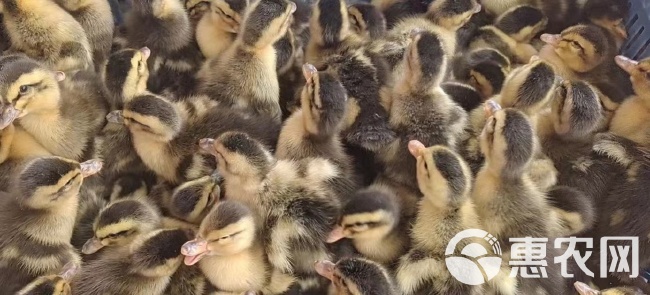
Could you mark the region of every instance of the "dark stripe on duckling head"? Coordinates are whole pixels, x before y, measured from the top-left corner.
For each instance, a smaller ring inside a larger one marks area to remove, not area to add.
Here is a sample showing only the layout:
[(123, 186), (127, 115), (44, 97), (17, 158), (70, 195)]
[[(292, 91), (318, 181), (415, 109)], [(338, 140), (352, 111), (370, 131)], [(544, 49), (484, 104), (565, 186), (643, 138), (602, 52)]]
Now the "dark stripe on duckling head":
[(534, 136), (531, 124), (524, 114), (513, 109), (506, 109), (505, 122), (503, 128), (503, 136), (507, 146), (505, 152), (506, 165), (503, 172), (519, 175), (525, 164), (531, 159), (533, 152), (533, 144)]
[(319, 15), (318, 22), (322, 31), (322, 40), (325, 46), (335, 46), (340, 40), (341, 36), (340, 36), (343, 26), (343, 18), (341, 10), (342, 1), (338, 0), (319, 0), (317, 6), (320, 13)]
[(447, 181), (450, 191), (450, 197), (452, 198), (450, 201), (454, 202), (463, 195), (467, 183), (467, 178), (464, 171), (463, 172), (462, 164), (457, 156), (446, 150), (438, 150), (433, 155), (433, 161), (436, 166), (436, 168)]
[(193, 211), (198, 203), (202, 196), (203, 189), (202, 184), (189, 186), (181, 189), (174, 193), (172, 197), (172, 201), (173, 211), (181, 216), (185, 216)]
[(347, 95), (345, 89), (342, 85), (332, 74), (325, 72), (320, 72), (318, 82), (319, 86), (319, 90), (318, 94), (320, 99), (321, 106), (321, 110), (319, 126), (319, 130), (322, 130), (324, 134), (331, 134), (341, 121), (345, 115)]
[(105, 70), (106, 71), (105, 84), (106, 86), (112, 94), (121, 94), (128, 74), (133, 67), (131, 62), (138, 50), (132, 49), (125, 49), (114, 53), (109, 58)]
[(571, 84), (573, 98), (572, 99), (573, 106), (571, 112), (571, 128), (577, 131), (590, 132), (596, 127), (602, 118), (602, 111), (598, 96), (590, 86), (586, 82), (580, 81), (573, 81)]
[(449, 16), (460, 15), (473, 10), (476, 4), (476, 0), (436, 0), (439, 1), (444, 1), (444, 3), (439, 7), (438, 12), (445, 16)]
[(40, 187), (56, 185), (63, 176), (76, 169), (79, 169), (79, 165), (73, 162), (69, 162), (55, 157), (43, 157), (35, 160), (29, 163), (21, 172), (19, 178), (19, 187), (22, 191), (25, 197), (29, 197)]
[(151, 214), (149, 210), (141, 203), (135, 200), (124, 200), (108, 206), (105, 210), (101, 212), (97, 221), (97, 228), (112, 224), (117, 224), (120, 220), (129, 219), (139, 219), (145, 217)]
[(231, 152), (239, 154), (245, 157), (254, 167), (259, 169), (264, 168), (269, 165), (267, 155), (261, 145), (245, 133), (238, 132), (234, 132), (226, 135), (220, 140), (224, 147)]
[(505, 81), (506, 77), (501, 67), (495, 63), (491, 62), (483, 62), (477, 65), (472, 69), (482, 75), (487, 79), (493, 89), (494, 93), (498, 93), (500, 92)]
[(236, 223), (247, 216), (251, 216), (252, 212), (249, 207), (243, 204), (233, 201), (222, 201), (218, 203), (216, 210), (211, 214), (211, 222), (215, 229), (222, 229), (232, 224)]
[(521, 85), (517, 93), (518, 99), (514, 106), (517, 107), (528, 107), (539, 103), (545, 99), (555, 84), (555, 74), (551, 66), (543, 62), (541, 62), (531, 68), (525, 80)]
[(489, 48), (487, 49), (482, 49), (471, 52), (469, 58), (469, 65), (478, 64), (484, 62), (492, 62), (502, 67), (510, 67), (510, 60), (499, 51), (495, 49)]
[(379, 38), (383, 36), (386, 30), (386, 27), (384, 15), (378, 10), (376, 6), (368, 3), (358, 3), (351, 5), (355, 8), (362, 14), (363, 20), (366, 24), (366, 30), (368, 30), (370, 38)]
[(611, 47), (609, 39), (607, 33), (601, 28), (595, 25), (581, 25), (572, 29), (570, 28), (566, 30), (567, 32), (579, 35), (587, 41), (591, 43), (594, 49), (596, 54), (604, 54), (607, 50), (607, 48)]
[(164, 230), (159, 232), (145, 241), (133, 255), (133, 263), (141, 267), (154, 267), (163, 265), (167, 260), (179, 257), (181, 255), (180, 250), (183, 244), (189, 240), (190, 240), (187, 230), (177, 229), (175, 230)]
[(343, 210), (342, 215), (349, 215), (363, 213), (372, 213), (381, 210), (393, 213), (398, 211), (397, 205), (390, 193), (370, 188), (356, 192), (344, 207)]
[(520, 32), (524, 28), (528, 27), (532, 27), (542, 22), (545, 17), (542, 11), (532, 6), (525, 5), (519, 7), (515, 9), (505, 16), (501, 18), (499, 22), (495, 26), (500, 29), (507, 34), (514, 34)]
[(420, 68), (423, 78), (427, 80), (434, 79), (439, 76), (444, 69), (443, 64), (445, 61), (445, 53), (441, 43), (441, 41), (437, 35), (426, 32), (421, 34), (421, 36), (416, 45), (420, 64)]
[(240, 13), (238, 14), (243, 14), (246, 7), (247, 7), (248, 3), (248, 1), (244, 0), (225, 0), (225, 3), (229, 5), (230, 9), (231, 9), (235, 12)]
[(6, 97), (8, 88), (12, 83), (16, 82), (19, 78), (25, 74), (31, 73), (38, 69), (43, 68), (43, 66), (37, 62), (31, 59), (24, 57), (26, 58), (18, 58), (14, 59), (12, 58), (3, 65), (0, 74), (0, 86), (3, 89), (0, 89), (3, 101), (7, 101), (11, 98)]
[(354, 283), (362, 294), (391, 294), (391, 288), (392, 288), (380, 266), (364, 259), (347, 258), (341, 260), (336, 264), (336, 268), (343, 277)]
[(245, 44), (250, 45), (256, 44), (268, 28), (272, 21), (281, 16), (285, 13), (288, 3), (284, 0), (265, 0), (260, 2), (255, 6), (246, 19), (246, 23), (244, 27), (243, 36), (243, 40)]
[(171, 103), (161, 98), (154, 95), (142, 95), (134, 98), (126, 104), (125, 109), (144, 116), (149, 116), (158, 118), (163, 123), (168, 126), (177, 126), (179, 119), (177, 114)]

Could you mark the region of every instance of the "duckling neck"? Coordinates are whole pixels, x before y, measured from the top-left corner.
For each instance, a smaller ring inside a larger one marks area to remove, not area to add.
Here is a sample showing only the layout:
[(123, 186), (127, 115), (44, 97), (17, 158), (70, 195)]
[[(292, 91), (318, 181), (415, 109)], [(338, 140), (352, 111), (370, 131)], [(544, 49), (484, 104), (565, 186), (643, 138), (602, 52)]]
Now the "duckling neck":
[(48, 244), (54, 244), (69, 243), (72, 235), (77, 214), (78, 200), (78, 196), (72, 196), (54, 207), (40, 210), (34, 209), (26, 209), (22, 208), (17, 215), (18, 219), (24, 219), (19, 226), (26, 233), (36, 239)]
[(358, 238), (353, 240), (353, 243), (356, 249), (362, 254), (382, 264), (388, 264), (393, 262), (406, 251), (406, 237), (401, 235), (399, 229), (396, 228), (387, 234), (382, 238), (370, 238), (362, 239)]

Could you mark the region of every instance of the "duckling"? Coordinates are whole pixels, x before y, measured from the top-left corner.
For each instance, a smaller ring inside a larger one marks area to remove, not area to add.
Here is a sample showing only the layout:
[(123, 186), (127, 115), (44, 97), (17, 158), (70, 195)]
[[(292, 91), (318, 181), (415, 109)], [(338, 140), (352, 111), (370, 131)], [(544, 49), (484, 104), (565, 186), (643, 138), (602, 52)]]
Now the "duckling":
[(616, 287), (603, 290), (597, 290), (586, 284), (581, 282), (575, 282), (575, 288), (580, 295), (641, 295), (645, 294), (639, 289), (634, 287), (623, 286), (625, 287)]
[(398, 139), (382, 149), (378, 157), (385, 167), (383, 174), (388, 178), (401, 184), (417, 189), (415, 158), (409, 157), (407, 148), (409, 140), (418, 139), (426, 145), (445, 145), (455, 148), (458, 140), (464, 131), (467, 120), (467, 114), (460, 106), (456, 105), (440, 87), (448, 62), (444, 51), (443, 42), (437, 35), (425, 32), (413, 35), (414, 39), (404, 56), (403, 75), (392, 90), (389, 122), (392, 128), (399, 135)]
[(40, 276), (16, 293), (18, 295), (72, 295), (69, 282), (78, 270), (78, 266), (73, 263), (69, 263), (65, 265), (60, 273), (56, 275)]
[(505, 80), (511, 69), (511, 64), (509, 59), (499, 51), (491, 48), (484, 48), (471, 51), (467, 54), (463, 55), (458, 55), (451, 60), (453, 75), (455, 79), (473, 86), (482, 96), (482, 100), (486, 100), (491, 97), (501, 92)]
[(193, 224), (200, 224), (214, 204), (220, 199), (221, 193), (221, 189), (219, 185), (222, 180), (220, 175), (216, 172), (211, 175), (202, 177), (198, 179), (186, 182), (175, 188), (170, 195), (165, 207), (172, 216)]
[(350, 27), (356, 34), (367, 40), (372, 40), (382, 38), (386, 32), (386, 21), (383, 14), (379, 11), (377, 7), (368, 3), (356, 3), (349, 6), (347, 10), (349, 15)]
[(472, 50), (483, 48), (492, 48), (497, 50), (509, 58), (512, 63), (526, 64), (533, 56), (538, 54), (538, 51), (531, 45), (527, 43), (520, 43), (497, 27), (493, 25), (489, 25), (479, 28), (476, 36), (472, 40), (468, 46)]
[[(517, 237), (538, 237), (542, 238), (555, 237), (562, 232), (557, 215), (552, 209), (545, 195), (530, 178), (526, 172), (534, 155), (535, 139), (534, 130), (530, 121), (522, 112), (514, 109), (500, 109), (492, 112), (480, 137), (480, 145), (486, 159), (485, 163), (476, 176), (473, 190), (471, 195), (484, 229), (496, 237), (504, 249), (509, 249), (511, 244), (508, 238)], [(523, 290), (543, 290), (549, 294), (569, 292), (555, 264), (549, 263), (548, 278), (542, 279), (518, 279), (517, 287)], [(554, 250), (549, 244), (546, 249)], [(547, 217), (541, 220), (539, 216)]]
[(157, 230), (140, 237), (129, 246), (107, 254), (86, 264), (72, 280), (71, 285), (72, 293), (81, 295), (92, 294), (105, 294), (162, 295), (169, 283), (170, 278), (182, 263), (181, 246), (190, 239), (190, 233), (180, 229), (173, 230)]
[(353, 170), (351, 157), (346, 154), (339, 134), (340, 134), (346, 110), (347, 96), (345, 90), (339, 81), (329, 72), (319, 72), (312, 64), (304, 64), (303, 73), (306, 80), (306, 84), (302, 91), (301, 98), (301, 109), (293, 113), (285, 122), (279, 137), (275, 155), (279, 159), (299, 160), (311, 157), (320, 157), (329, 159), (338, 165), (342, 173), (342, 178), (337, 180), (333, 187), (342, 199), (346, 199), (356, 188), (357, 184)]
[(33, 136), (39, 144), (55, 155), (77, 160), (87, 159), (92, 151), (92, 143), (94, 135), (103, 127), (108, 106), (99, 81), (93, 76), (81, 72), (65, 81), (67, 75), (62, 72), (53, 72), (40, 63), (27, 58), (22, 58), (5, 64), (0, 72), (2, 76), (0, 83), (3, 103), (20, 111), (18, 122), (22, 128)]
[(336, 294), (367, 295), (394, 295), (399, 294), (394, 284), (393, 280), (385, 268), (373, 261), (361, 258), (346, 258), (339, 260), (336, 264), (327, 260), (323, 260), (316, 262), (314, 268), (320, 275), (330, 280), (336, 289)]
[(56, 0), (56, 2), (73, 16), (79, 23), (85, 32), (88, 39), (93, 60), (95, 70), (99, 70), (109, 55), (111, 49), (114, 30), (114, 23), (112, 11), (108, 1), (96, 0)]
[(629, 8), (628, 2), (624, 0), (587, 0), (583, 8), (582, 15), (582, 21), (591, 23), (599, 26), (607, 30), (613, 36), (616, 41), (616, 46), (619, 51), (624, 41), (628, 38), (624, 20), (627, 15)]
[(3, 254), (0, 258), (0, 279), (3, 283), (3, 291), (13, 294), (39, 276), (55, 273), (68, 263), (80, 265), (80, 258), (70, 243), (77, 211), (79, 190), (85, 178), (97, 173), (101, 168), (101, 161), (91, 160), (82, 163), (62, 158), (49, 156), (37, 158), (26, 163), (16, 178), (9, 193), (3, 192), (0, 216), (0, 249)]
[(473, 15), (481, 11), (482, 7), (477, 0), (444, 0), (442, 1), (432, 1), (427, 10), (424, 16), (426, 18), (435, 24), (450, 31), (455, 32), (467, 23)]
[(374, 5), (383, 13), (386, 19), (387, 28), (390, 29), (392, 28), (403, 19), (414, 17), (426, 13), (429, 6), (433, 1), (428, 0), (424, 1), (406, 0), (402, 0), (396, 1), (392, 0), (386, 1), (382, 0), (376, 1), (370, 1)]
[(456, 82), (445, 82), (441, 84), (442, 90), (457, 104), (467, 112), (471, 111), (483, 103), (483, 99), (481, 95), (475, 88), (470, 85), (462, 83)]
[(280, 127), (274, 120), (265, 116), (256, 116), (221, 106), (217, 103), (203, 96), (193, 97), (184, 102), (172, 103), (162, 97), (151, 94), (145, 94), (135, 97), (124, 105), (124, 109), (111, 112), (107, 117), (109, 121), (125, 124), (130, 131), (134, 148), (145, 165), (163, 179), (173, 184), (179, 184), (185, 181), (211, 174), (214, 169), (214, 158), (207, 155), (198, 154), (199, 148), (196, 142), (196, 138), (217, 136), (226, 131), (238, 130), (249, 133), (252, 137), (260, 139), (265, 145), (271, 147), (275, 146)]
[(231, 294), (238, 294), (249, 290), (264, 291), (269, 294), (278, 294), (287, 290), (294, 280), (290, 275), (282, 273), (268, 265), (265, 255), (264, 248), (259, 237), (259, 220), (254, 211), (242, 203), (230, 200), (218, 202), (202, 222), (196, 238), (184, 244), (181, 251), (185, 258), (185, 265), (198, 265), (213, 286), (220, 292)]
[(542, 34), (540, 38), (547, 44), (540, 51), (540, 57), (553, 64), (558, 74), (567, 79), (578, 79), (586, 81), (593, 85), (602, 93), (601, 100), (608, 109), (613, 111), (622, 101), (633, 94), (633, 88), (625, 72), (620, 68), (616, 66), (614, 58), (617, 53), (612, 37), (605, 29), (597, 26), (589, 25), (578, 25), (567, 28), (558, 35)]
[(327, 182), (338, 176), (340, 170), (331, 162), (323, 158), (305, 159), (299, 162), (275, 159), (263, 145), (248, 135), (240, 132), (226, 132), (216, 139), (202, 139), (200, 145), (217, 159), (219, 174), (224, 178), (222, 187), (225, 191), (225, 199), (239, 200), (252, 208), (263, 218), (262, 223), (266, 225), (264, 231), (270, 242), (266, 247), (267, 254), (272, 265), (285, 273), (292, 272), (300, 276), (314, 275), (312, 266), (309, 262), (327, 257), (324, 241), (334, 225), (340, 209), (339, 201), (330, 190)]
[(519, 43), (530, 43), (532, 39), (545, 29), (548, 23), (548, 19), (544, 13), (535, 7), (528, 5), (519, 5), (509, 9), (498, 17), (495, 21), (494, 26), (506, 34)]
[(624, 101), (615, 112), (610, 122), (609, 131), (615, 134), (633, 141), (642, 146), (650, 147), (650, 126), (646, 118), (650, 117), (650, 58), (638, 62), (622, 56), (616, 56), (616, 63), (630, 75), (630, 79), (636, 95)]
[[(293, 13), (296, 9), (295, 3), (285, 0), (274, 0), (272, 1), (258, 1), (252, 4), (243, 20), (244, 24), (234, 44), (219, 57), (208, 60), (198, 74), (199, 78), (199, 91), (228, 106), (234, 106), (238, 108), (251, 109), (255, 114), (267, 116), (280, 123), (281, 113), (279, 102), (279, 87), (276, 69), (277, 62), (274, 43), (285, 35), (291, 23)], [(250, 74), (242, 76), (243, 71)]]
[(190, 21), (192, 25), (190, 26), (196, 30), (198, 24), (204, 15), (210, 11), (211, 7), (210, 1), (198, 0), (185, 0), (185, 8), (189, 16)]
[(42, 62), (48, 67), (57, 71), (72, 72), (80, 70), (88, 70), (93, 68), (93, 61), (89, 41), (83, 27), (68, 13), (53, 1), (49, 0), (26, 1), (14, 0), (4, 0), (0, 5), (0, 12), (2, 10), (4, 26), (11, 41), (11, 46), (7, 51), (11, 53), (16, 52), (21, 52), (34, 59)]
[(122, 199), (110, 203), (100, 211), (93, 224), (94, 236), (83, 245), (81, 252), (87, 255), (92, 254), (105, 247), (117, 247), (126, 245), (130, 243), (139, 235), (148, 233), (161, 227), (161, 217), (157, 208), (152, 204), (143, 199)]
[(207, 59), (216, 58), (226, 50), (233, 44), (240, 29), (245, 10), (248, 6), (248, 0), (241, 1), (239, 0), (217, 0), (210, 3), (209, 13), (205, 13), (201, 18), (196, 27), (196, 41), (203, 55)]
[[(478, 288), (460, 283), (450, 275), (443, 260), (447, 245), (455, 234), (467, 229), (479, 228), (478, 217), (473, 204), (469, 197), (471, 189), (471, 172), (468, 166), (457, 153), (447, 147), (439, 145), (426, 148), (420, 141), (414, 140), (409, 142), (409, 148), (413, 157), (417, 159), (416, 167), (417, 171), (418, 185), (424, 197), (419, 203), (419, 210), (410, 234), (414, 245), (409, 252), (401, 258), (396, 273), (397, 282), (403, 294), (419, 294), (426, 290), (442, 294), (459, 293), (468, 294)], [(423, 269), (438, 270), (445, 270), (438, 272), (424, 272)]]
[(581, 191), (575, 188), (566, 186), (554, 186), (548, 193), (547, 197), (552, 208), (558, 217), (560, 223), (561, 231), (557, 236), (574, 236), (585, 233), (593, 227), (596, 219), (596, 205), (595, 200)]
[(406, 229), (409, 219), (403, 212), (399, 197), (393, 189), (385, 184), (375, 183), (369, 187), (358, 191), (349, 199), (342, 209), (339, 224), (332, 230), (327, 239), (327, 243), (334, 243), (346, 238), (351, 240), (355, 249), (365, 257), (387, 266), (392, 266), (400, 256), (408, 251), (409, 241), (408, 233)]

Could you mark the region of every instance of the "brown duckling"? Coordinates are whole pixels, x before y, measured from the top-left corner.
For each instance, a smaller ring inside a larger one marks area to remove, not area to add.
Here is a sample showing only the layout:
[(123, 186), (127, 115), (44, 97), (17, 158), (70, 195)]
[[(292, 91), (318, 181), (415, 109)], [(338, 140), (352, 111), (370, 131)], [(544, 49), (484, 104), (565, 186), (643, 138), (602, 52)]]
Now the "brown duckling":
[(216, 58), (226, 50), (233, 44), (240, 29), (245, 10), (248, 5), (249, 0), (217, 0), (210, 2), (209, 12), (206, 12), (201, 18), (196, 27), (196, 41), (203, 55), (207, 59)]
[(69, 282), (79, 269), (79, 266), (73, 263), (69, 263), (65, 265), (60, 273), (56, 275), (40, 276), (16, 293), (16, 295), (72, 295)]
[(615, 112), (609, 124), (609, 131), (615, 134), (626, 138), (646, 147), (650, 147), (650, 122), (647, 120), (650, 116), (650, 58), (638, 62), (622, 56), (616, 56), (616, 63), (630, 75), (630, 80), (636, 94), (623, 102)]
[(319, 274), (331, 281), (338, 295), (394, 295), (399, 294), (390, 275), (386, 269), (382, 266), (373, 261), (361, 258), (343, 258), (336, 263), (326, 260), (317, 261), (314, 267)]
[(77, 160), (88, 159), (92, 151), (94, 137), (106, 122), (102, 117), (106, 115), (108, 106), (99, 81), (91, 74), (84, 72), (79, 72), (73, 77), (66, 78), (66, 73), (52, 71), (43, 65), (29, 58), (21, 58), (8, 62), (1, 68), (2, 77), (0, 85), (4, 106), (16, 109), (20, 111), (17, 122), (26, 131), (34, 137), (39, 144), (55, 155)]
[(135, 97), (124, 105), (124, 109), (111, 112), (108, 116), (109, 122), (118, 122), (126, 125), (131, 133), (134, 148), (146, 166), (165, 180), (173, 184), (179, 184), (185, 181), (211, 174), (214, 169), (214, 157), (200, 154), (196, 139), (206, 137), (217, 136), (226, 131), (239, 130), (248, 133), (269, 147), (275, 146), (280, 127), (273, 119), (266, 116), (261, 117), (240, 112), (220, 105), (204, 96), (193, 97), (184, 102), (173, 103), (162, 97), (151, 94), (145, 94)]
[(217, 160), (219, 173), (223, 178), (223, 188), (225, 192), (225, 199), (237, 200), (249, 206), (264, 219), (260, 221), (268, 227), (264, 231), (271, 241), (266, 246), (268, 258), (272, 265), (284, 272), (292, 272), (298, 275), (313, 275), (313, 269), (309, 261), (323, 259), (328, 256), (323, 242), (333, 227), (340, 209), (340, 203), (327, 183), (339, 175), (340, 171), (331, 161), (320, 158), (305, 159), (300, 161), (278, 160), (259, 142), (248, 135), (240, 132), (226, 132), (217, 139), (205, 139), (200, 142), (201, 147), (215, 156)]
[(92, 254), (105, 247), (118, 247), (130, 244), (135, 239), (140, 235), (149, 233), (161, 227), (161, 218), (159, 210), (152, 204), (144, 199), (122, 199), (110, 203), (100, 211), (93, 224), (94, 236), (87, 241), (83, 246), (81, 252), (87, 255)]
[(4, 27), (11, 42), (11, 47), (6, 51), (10, 53), (21, 52), (34, 59), (44, 63), (48, 68), (69, 73), (81, 70), (89, 70), (93, 68), (92, 52), (88, 38), (82, 26), (66, 11), (54, 1), (48, 0), (27, 1), (15, 0), (5, 0), (0, 3), (0, 10), (3, 15)]
[(226, 106), (231, 106), (241, 109), (248, 109), (259, 115), (267, 116), (279, 122), (282, 116), (279, 101), (279, 95), (280, 91), (276, 69), (277, 59), (274, 43), (284, 36), (291, 25), (292, 15), (296, 8), (296, 3), (287, 0), (255, 1), (248, 9), (243, 21), (243, 25), (233, 45), (219, 57), (208, 60), (198, 74), (199, 78), (199, 91), (222, 103)]
[[(469, 197), (471, 189), (471, 171), (467, 165), (457, 153), (447, 147), (439, 145), (427, 148), (420, 141), (414, 140), (408, 143), (413, 157), (417, 159), (416, 165), (418, 185), (424, 197), (419, 203), (419, 209), (411, 230), (412, 248), (406, 255), (401, 258), (396, 273), (397, 282), (403, 294), (419, 294), (425, 290), (431, 290), (440, 294), (469, 294), (478, 288), (458, 282), (447, 270), (444, 259), (447, 246), (453, 236), (464, 230), (469, 229), (479, 228), (478, 217), (473, 204)], [(432, 272), (423, 270), (444, 270)]]
[(266, 294), (278, 294), (287, 290), (294, 280), (291, 275), (284, 274), (275, 269), (268, 263), (260, 235), (260, 224), (255, 212), (242, 203), (230, 200), (218, 202), (202, 222), (196, 237), (182, 246), (181, 253), (186, 256), (184, 261), (186, 265), (198, 265), (213, 286), (220, 292), (231, 294), (240, 294), (249, 290), (262, 291)]
[(170, 281), (170, 278), (182, 263), (181, 246), (189, 240), (191, 234), (185, 230), (176, 229), (174, 230), (157, 230), (141, 236), (129, 246), (107, 253), (98, 259), (85, 264), (78, 274), (72, 280), (71, 285), (72, 293), (81, 295), (104, 294), (162, 295)]
[(97, 159), (81, 163), (58, 157), (42, 157), (27, 162), (16, 177), (9, 193), (3, 193), (0, 217), (0, 249), (3, 254), (1, 258), (0, 279), (4, 284), (3, 291), (12, 294), (38, 277), (59, 272), (68, 262), (80, 266), (80, 258), (75, 249), (70, 244), (79, 201), (79, 191), (85, 178), (98, 172), (102, 165)]

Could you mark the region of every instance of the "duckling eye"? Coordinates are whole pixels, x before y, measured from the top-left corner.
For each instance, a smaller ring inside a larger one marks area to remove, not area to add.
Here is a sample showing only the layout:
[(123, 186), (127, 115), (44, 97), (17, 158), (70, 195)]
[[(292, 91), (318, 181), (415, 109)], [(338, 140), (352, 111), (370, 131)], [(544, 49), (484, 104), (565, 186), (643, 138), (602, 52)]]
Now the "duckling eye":
[(20, 95), (24, 95), (28, 93), (31, 89), (31, 85), (21, 85), (19, 88), (19, 93)]
[(572, 47), (576, 48), (577, 49), (582, 49), (582, 47), (579, 42), (575, 41), (571, 41), (570, 43)]

